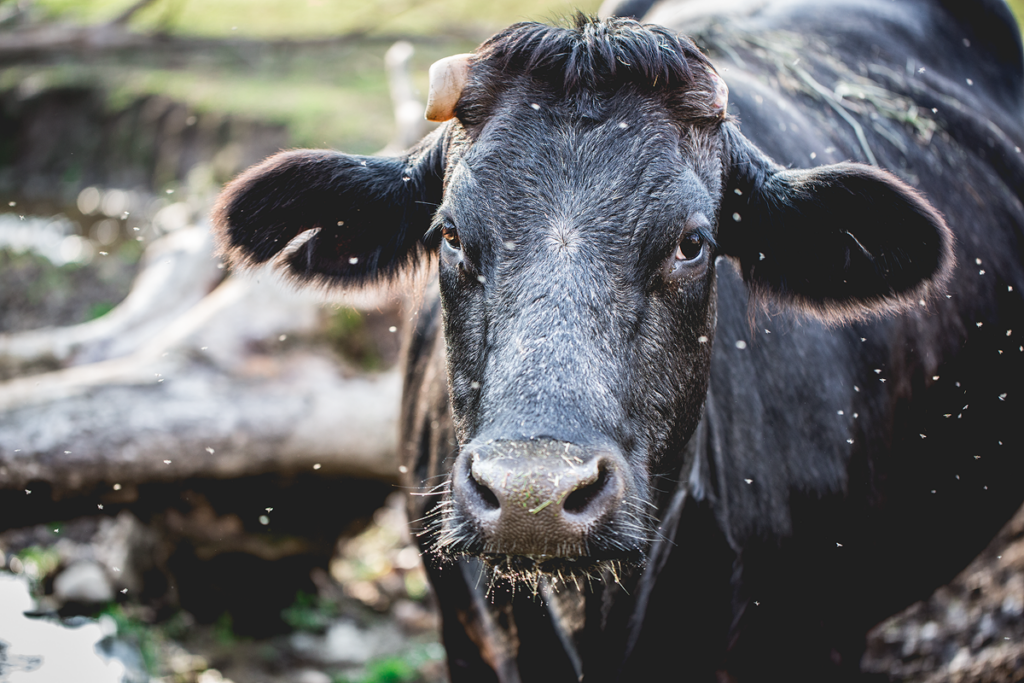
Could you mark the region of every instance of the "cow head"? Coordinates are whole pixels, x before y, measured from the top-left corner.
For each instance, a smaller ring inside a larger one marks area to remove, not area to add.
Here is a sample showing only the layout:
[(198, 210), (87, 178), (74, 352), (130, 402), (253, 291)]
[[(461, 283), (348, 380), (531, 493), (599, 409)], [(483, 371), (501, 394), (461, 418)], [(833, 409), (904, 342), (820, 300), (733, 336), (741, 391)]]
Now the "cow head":
[(951, 266), (951, 236), (939, 215), (911, 189), (886, 172), (853, 163), (784, 171), (745, 139), (726, 113), (727, 90), (711, 65), (692, 43), (668, 31), (627, 20), (580, 21), (574, 29), (518, 24), (491, 39), (473, 54), (448, 59), (434, 67), (428, 116), (446, 123), (403, 157), (377, 158), (307, 150), (284, 152), (243, 173), (225, 189), (214, 215), (223, 251), (235, 265), (261, 264), (272, 259), (299, 282), (346, 287), (382, 281), (423, 260), (438, 260), (451, 404), (460, 451), (449, 467), (449, 486), (434, 533), (435, 546), (441, 553), (481, 555), (506, 574), (588, 572), (606, 562), (641, 561), (656, 526), (658, 481), (678, 477), (685, 444), (698, 424), (706, 394), (716, 325), (716, 269), (722, 257), (738, 266), (753, 295), (835, 322), (905, 307), (943, 279)]

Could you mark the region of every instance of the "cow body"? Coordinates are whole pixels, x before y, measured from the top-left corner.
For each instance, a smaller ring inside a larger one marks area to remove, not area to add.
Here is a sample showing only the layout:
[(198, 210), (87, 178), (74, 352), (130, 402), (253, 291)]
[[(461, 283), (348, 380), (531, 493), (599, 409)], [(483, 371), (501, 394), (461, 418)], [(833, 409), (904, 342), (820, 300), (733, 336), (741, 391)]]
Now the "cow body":
[[(1024, 79), (1019, 38), (1005, 5), (987, 0), (963, 11), (957, 2), (863, 0), (830, 4), (778, 2), (727, 17), (701, 16), (687, 3), (659, 2), (650, 18), (694, 37), (730, 87), (729, 110), (739, 121), (716, 118), (715, 74), (682, 44), (694, 75), (665, 68), (644, 88), (619, 75), (612, 86), (568, 80), (541, 59), (516, 62), (515, 50), (549, 40), (540, 28), (513, 29), (482, 48), (451, 122), (398, 161), (289, 152), (234, 181), (216, 214), (227, 252), (241, 262), (265, 262), (310, 227), (321, 231), (278, 258), (299, 279), (346, 285), (389, 274), (418, 254), (420, 240), (439, 252), (438, 286), (429, 286), (411, 330), (401, 423), (406, 483), (428, 494), (409, 499), (440, 608), (452, 679), (468, 681), (837, 680), (858, 678), (866, 631), (949, 580), (978, 553), (1023, 500), (1019, 393), (1024, 383), (1024, 276), (1020, 256)], [(685, 78), (694, 101), (658, 89), (658, 79)], [(580, 26), (597, 42), (607, 29)]]

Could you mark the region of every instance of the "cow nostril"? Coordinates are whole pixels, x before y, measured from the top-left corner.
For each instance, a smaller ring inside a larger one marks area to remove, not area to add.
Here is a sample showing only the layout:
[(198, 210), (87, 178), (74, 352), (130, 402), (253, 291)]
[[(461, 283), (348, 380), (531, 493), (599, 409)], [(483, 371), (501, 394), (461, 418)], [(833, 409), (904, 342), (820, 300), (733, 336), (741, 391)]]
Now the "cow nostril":
[(487, 510), (497, 510), (501, 507), (498, 499), (491, 489), (484, 484), (478, 481), (474, 476), (470, 476), (469, 478), (475, 491), (483, 504), (483, 507)]
[(599, 468), (598, 476), (596, 480), (588, 484), (581, 486), (568, 495), (563, 505), (564, 512), (574, 514), (579, 514), (585, 512), (586, 508), (595, 500), (608, 485), (610, 477), (607, 467), (602, 463)]

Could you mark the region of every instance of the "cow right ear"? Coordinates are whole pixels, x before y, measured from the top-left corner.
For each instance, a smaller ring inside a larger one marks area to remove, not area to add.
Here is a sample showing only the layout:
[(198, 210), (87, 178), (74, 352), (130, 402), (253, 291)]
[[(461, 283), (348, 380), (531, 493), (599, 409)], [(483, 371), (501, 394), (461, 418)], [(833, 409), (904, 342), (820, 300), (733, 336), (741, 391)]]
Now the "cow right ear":
[(353, 287), (390, 279), (425, 251), (421, 241), (429, 227), (435, 208), (441, 201), (444, 166), (443, 126), (405, 155), (397, 157), (356, 156), (323, 150), (292, 150), (275, 155), (243, 172), (223, 189), (211, 216), (220, 251), (232, 266), (253, 267), (271, 261), (298, 282), (329, 286)]
[(798, 309), (827, 322), (837, 323), (869, 316), (906, 310), (928, 296), (930, 290), (942, 289), (954, 267), (953, 236), (941, 215), (918, 193), (889, 172), (859, 163), (842, 163), (807, 169), (783, 169), (742, 135), (731, 121), (722, 125), (729, 167), (720, 215), (717, 240), (720, 253), (735, 260), (754, 297)]

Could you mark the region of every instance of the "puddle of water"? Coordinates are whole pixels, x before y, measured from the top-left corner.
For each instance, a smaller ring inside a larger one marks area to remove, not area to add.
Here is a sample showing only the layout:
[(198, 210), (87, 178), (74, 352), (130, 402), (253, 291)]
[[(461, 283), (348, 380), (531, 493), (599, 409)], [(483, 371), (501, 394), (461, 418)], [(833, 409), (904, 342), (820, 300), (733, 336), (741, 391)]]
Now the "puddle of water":
[(111, 618), (107, 617), (98, 621), (81, 619), (73, 627), (51, 619), (26, 617), (24, 613), (35, 608), (27, 579), (0, 571), (0, 681), (8, 683), (126, 683), (130, 678), (127, 667), (119, 659), (103, 657), (99, 650), (100, 644), (116, 632), (116, 626)]

